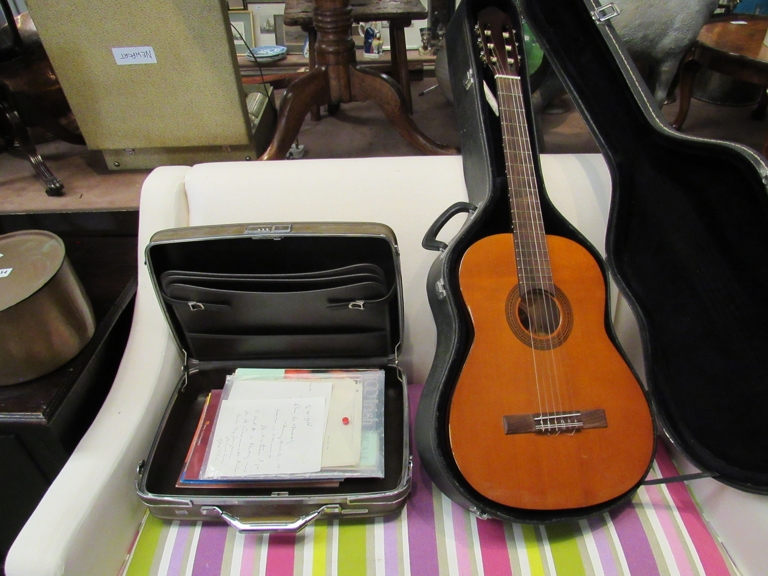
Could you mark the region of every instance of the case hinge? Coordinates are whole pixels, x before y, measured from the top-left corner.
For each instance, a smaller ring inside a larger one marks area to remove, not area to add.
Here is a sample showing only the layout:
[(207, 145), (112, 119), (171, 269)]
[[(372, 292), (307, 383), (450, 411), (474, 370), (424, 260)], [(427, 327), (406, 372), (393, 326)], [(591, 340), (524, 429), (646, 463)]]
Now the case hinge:
[(446, 297), (445, 283), (444, 282), (443, 278), (440, 278), (435, 284), (435, 288), (437, 293), (438, 299), (442, 299)]
[(467, 72), (466, 77), (463, 83), (465, 90), (469, 90), (472, 85), (473, 85), (474, 81), (474, 77), (473, 70), (470, 68)]
[(592, 12), (593, 19), (600, 23), (606, 22), (611, 19), (620, 14), (620, 9), (614, 3), (610, 3), (599, 7)]

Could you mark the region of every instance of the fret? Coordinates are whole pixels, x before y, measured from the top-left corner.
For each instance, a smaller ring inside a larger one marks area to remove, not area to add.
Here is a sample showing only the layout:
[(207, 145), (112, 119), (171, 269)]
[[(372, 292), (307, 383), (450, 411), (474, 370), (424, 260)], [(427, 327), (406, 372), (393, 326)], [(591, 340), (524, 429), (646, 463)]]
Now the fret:
[(519, 76), (496, 74), (497, 94), (505, 152), (505, 157), (511, 212), (514, 229), (516, 262), (519, 282), (523, 286), (540, 288), (554, 292), (554, 286), (539, 199), (538, 185), (532, 153), (531, 142), (525, 114), (525, 107), (522, 95), (522, 85)]

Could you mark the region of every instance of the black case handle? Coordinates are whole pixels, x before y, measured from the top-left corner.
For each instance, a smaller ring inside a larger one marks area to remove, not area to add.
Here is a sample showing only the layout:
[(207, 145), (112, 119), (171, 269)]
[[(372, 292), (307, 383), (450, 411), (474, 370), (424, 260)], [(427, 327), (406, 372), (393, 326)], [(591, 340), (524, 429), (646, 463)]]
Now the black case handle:
[(442, 251), (446, 249), (448, 245), (444, 242), (437, 240), (437, 236), (446, 223), (452, 219), (456, 215), (460, 213), (472, 213), (476, 211), (477, 206), (468, 202), (457, 202), (447, 208), (433, 223), (427, 231), (422, 241), (422, 247), (428, 250), (438, 251)]

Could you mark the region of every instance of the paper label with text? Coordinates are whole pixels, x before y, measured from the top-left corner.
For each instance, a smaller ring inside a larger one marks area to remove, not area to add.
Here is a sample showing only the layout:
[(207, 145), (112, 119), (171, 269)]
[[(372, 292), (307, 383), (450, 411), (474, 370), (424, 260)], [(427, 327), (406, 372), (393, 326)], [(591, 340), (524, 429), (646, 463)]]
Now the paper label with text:
[(118, 65), (147, 64), (156, 64), (157, 60), (153, 48), (149, 46), (141, 46), (139, 47), (124, 47), (112, 48), (112, 50), (115, 60)]

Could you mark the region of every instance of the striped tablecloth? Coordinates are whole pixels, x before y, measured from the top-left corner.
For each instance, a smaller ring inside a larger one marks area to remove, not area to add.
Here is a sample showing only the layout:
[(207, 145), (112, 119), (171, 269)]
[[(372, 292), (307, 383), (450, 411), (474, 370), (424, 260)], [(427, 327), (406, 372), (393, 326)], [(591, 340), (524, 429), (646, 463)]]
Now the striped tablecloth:
[[(400, 575), (505, 576), (509, 575), (560, 576), (616, 575), (661, 576), (671, 574), (721, 576), (736, 574), (723, 550), (703, 520), (684, 483), (642, 487), (630, 503), (603, 516), (583, 521), (546, 527), (504, 523), (494, 520), (479, 520), (444, 496), (430, 481), (414, 453), (414, 488), (403, 512), (389, 517), (355, 521), (318, 521), (297, 535), (244, 535), (222, 524), (169, 522), (146, 517), (123, 569), (122, 576), (288, 575), (391, 576)], [(678, 474), (664, 447), (660, 444), (652, 476), (672, 476)], [(422, 387), (410, 386), (411, 422)]]

